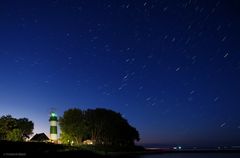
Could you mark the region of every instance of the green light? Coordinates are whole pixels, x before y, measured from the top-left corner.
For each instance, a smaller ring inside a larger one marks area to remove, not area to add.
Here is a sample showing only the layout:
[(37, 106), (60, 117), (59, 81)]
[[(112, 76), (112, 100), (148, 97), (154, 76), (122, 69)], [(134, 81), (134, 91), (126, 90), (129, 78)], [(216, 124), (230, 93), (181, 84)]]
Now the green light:
[(51, 114), (51, 117), (56, 117), (57, 116), (53, 111)]
[(58, 121), (58, 118), (56, 113), (55, 112), (51, 112), (50, 116), (49, 121)]

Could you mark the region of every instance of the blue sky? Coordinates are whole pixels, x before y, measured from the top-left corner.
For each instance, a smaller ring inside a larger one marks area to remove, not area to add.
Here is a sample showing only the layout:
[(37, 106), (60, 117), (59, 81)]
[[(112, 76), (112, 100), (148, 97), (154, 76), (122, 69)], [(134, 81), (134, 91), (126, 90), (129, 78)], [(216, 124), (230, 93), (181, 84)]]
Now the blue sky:
[(188, 1), (146, 0), (132, 0), (116, 1), (101, 0), (64, 1), (60, 0), (50, 1), (24, 1), (0, 1), (0, 75), (0, 115), (10, 114), (14, 117), (26, 117), (33, 121), (35, 125), (34, 132), (49, 132), (48, 118), (51, 108), (55, 108), (58, 115), (61, 116), (65, 110), (75, 107), (82, 109), (95, 108), (108, 108), (119, 112), (135, 127), (140, 131), (141, 143), (146, 143), (204, 145), (208, 144), (219, 145), (239, 145), (240, 131), (240, 115), (238, 114), (240, 101), (240, 74), (239, 33), (239, 2), (234, 0), (205, 1), (195, 0)]

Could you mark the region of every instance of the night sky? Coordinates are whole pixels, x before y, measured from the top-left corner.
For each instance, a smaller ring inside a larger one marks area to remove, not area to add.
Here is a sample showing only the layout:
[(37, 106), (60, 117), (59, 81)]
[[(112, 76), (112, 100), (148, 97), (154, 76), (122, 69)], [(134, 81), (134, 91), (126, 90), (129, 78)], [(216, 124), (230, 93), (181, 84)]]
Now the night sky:
[(53, 107), (60, 117), (66, 109), (76, 107), (82, 109), (95, 108), (99, 107), (111, 109), (120, 113), (135, 127), (139, 130), (141, 138), (140, 143), (149, 143), (195, 145), (240, 145), (240, 13), (240, 2), (236, 0), (116, 0), (81, 0), (77, 1), (69, 0), (62, 1), (32, 0), (0, 0), (0, 115), (11, 114), (14, 118), (26, 117), (33, 121), (35, 125), (34, 132), (49, 134), (49, 113)]

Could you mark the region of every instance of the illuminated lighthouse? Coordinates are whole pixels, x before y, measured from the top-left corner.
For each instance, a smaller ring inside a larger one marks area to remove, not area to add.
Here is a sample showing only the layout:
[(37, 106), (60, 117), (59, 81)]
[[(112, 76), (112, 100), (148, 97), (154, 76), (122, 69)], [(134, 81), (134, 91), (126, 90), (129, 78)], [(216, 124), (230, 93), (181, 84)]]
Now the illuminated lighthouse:
[(49, 120), (50, 124), (50, 140), (51, 140), (56, 143), (58, 139), (57, 134), (57, 120), (58, 122), (57, 116), (55, 112), (52, 112), (51, 111)]

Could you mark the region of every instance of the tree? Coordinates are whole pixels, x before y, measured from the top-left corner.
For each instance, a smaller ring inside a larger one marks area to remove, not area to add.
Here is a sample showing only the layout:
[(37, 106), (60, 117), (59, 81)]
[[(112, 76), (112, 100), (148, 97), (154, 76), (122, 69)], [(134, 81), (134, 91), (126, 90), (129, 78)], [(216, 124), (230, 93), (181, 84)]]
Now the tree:
[[(0, 119), (0, 140), (6, 140), (17, 141), (24, 140), (24, 137), (26, 137), (33, 133), (32, 132), (34, 127), (34, 126), (33, 122), (28, 120), (27, 118), (22, 118), (18, 119), (14, 118), (10, 115), (5, 115), (7, 116), (2, 116)], [(21, 139), (19, 138), (20, 136), (21, 138)]]
[(102, 109), (98, 108), (98, 109), (93, 110), (93, 112), (95, 116), (95, 120), (92, 121), (95, 126), (96, 130), (100, 130), (100, 136), (96, 138), (96, 143), (101, 144), (109, 145), (122, 146), (130, 146), (134, 145), (134, 140), (139, 141), (139, 134), (137, 130), (129, 124), (127, 120), (123, 118), (121, 114), (107, 109)]
[(60, 137), (60, 139), (61, 143), (66, 144), (72, 144), (70, 143), (74, 140), (73, 139), (71, 136), (64, 132), (61, 132)]
[(7, 134), (7, 140), (12, 141), (22, 141), (23, 139), (22, 135), (22, 131), (21, 130), (16, 128), (17, 129), (14, 129), (8, 133)]
[(63, 118), (60, 118), (60, 127), (62, 131), (61, 138), (63, 142), (74, 140), (78, 145), (85, 139), (90, 139), (96, 144), (106, 145), (123, 146), (133, 146), (135, 141), (139, 141), (139, 134), (137, 130), (129, 124), (127, 120), (123, 118), (121, 114), (107, 109), (98, 108), (96, 109), (89, 109), (85, 111), (78, 109), (70, 109), (64, 112)]
[(106, 119), (104, 119), (104, 111), (101, 109), (96, 109), (94, 110), (90, 109), (85, 112), (85, 116), (88, 132), (88, 137), (93, 141), (98, 144), (102, 144), (103, 134), (106, 127)]
[(32, 134), (33, 132), (34, 125), (32, 121), (30, 121), (26, 118), (21, 118), (17, 120), (17, 128), (20, 129), (22, 136), (28, 136)]
[[(81, 144), (83, 139), (84, 135), (86, 135), (86, 126), (83, 113), (80, 109), (70, 109), (66, 111), (65, 110), (63, 117), (60, 117), (59, 122), (61, 131), (66, 134), (64, 135), (63, 133), (62, 137), (63, 137), (67, 134), (67, 136), (77, 144)], [(65, 138), (61, 138), (63, 139)]]
[(13, 129), (17, 127), (17, 123), (15, 118), (14, 118), (10, 115), (5, 115), (7, 116), (2, 116), (0, 119), (0, 135), (1, 133), (0, 137), (2, 140), (7, 139), (7, 133), (11, 132)]

